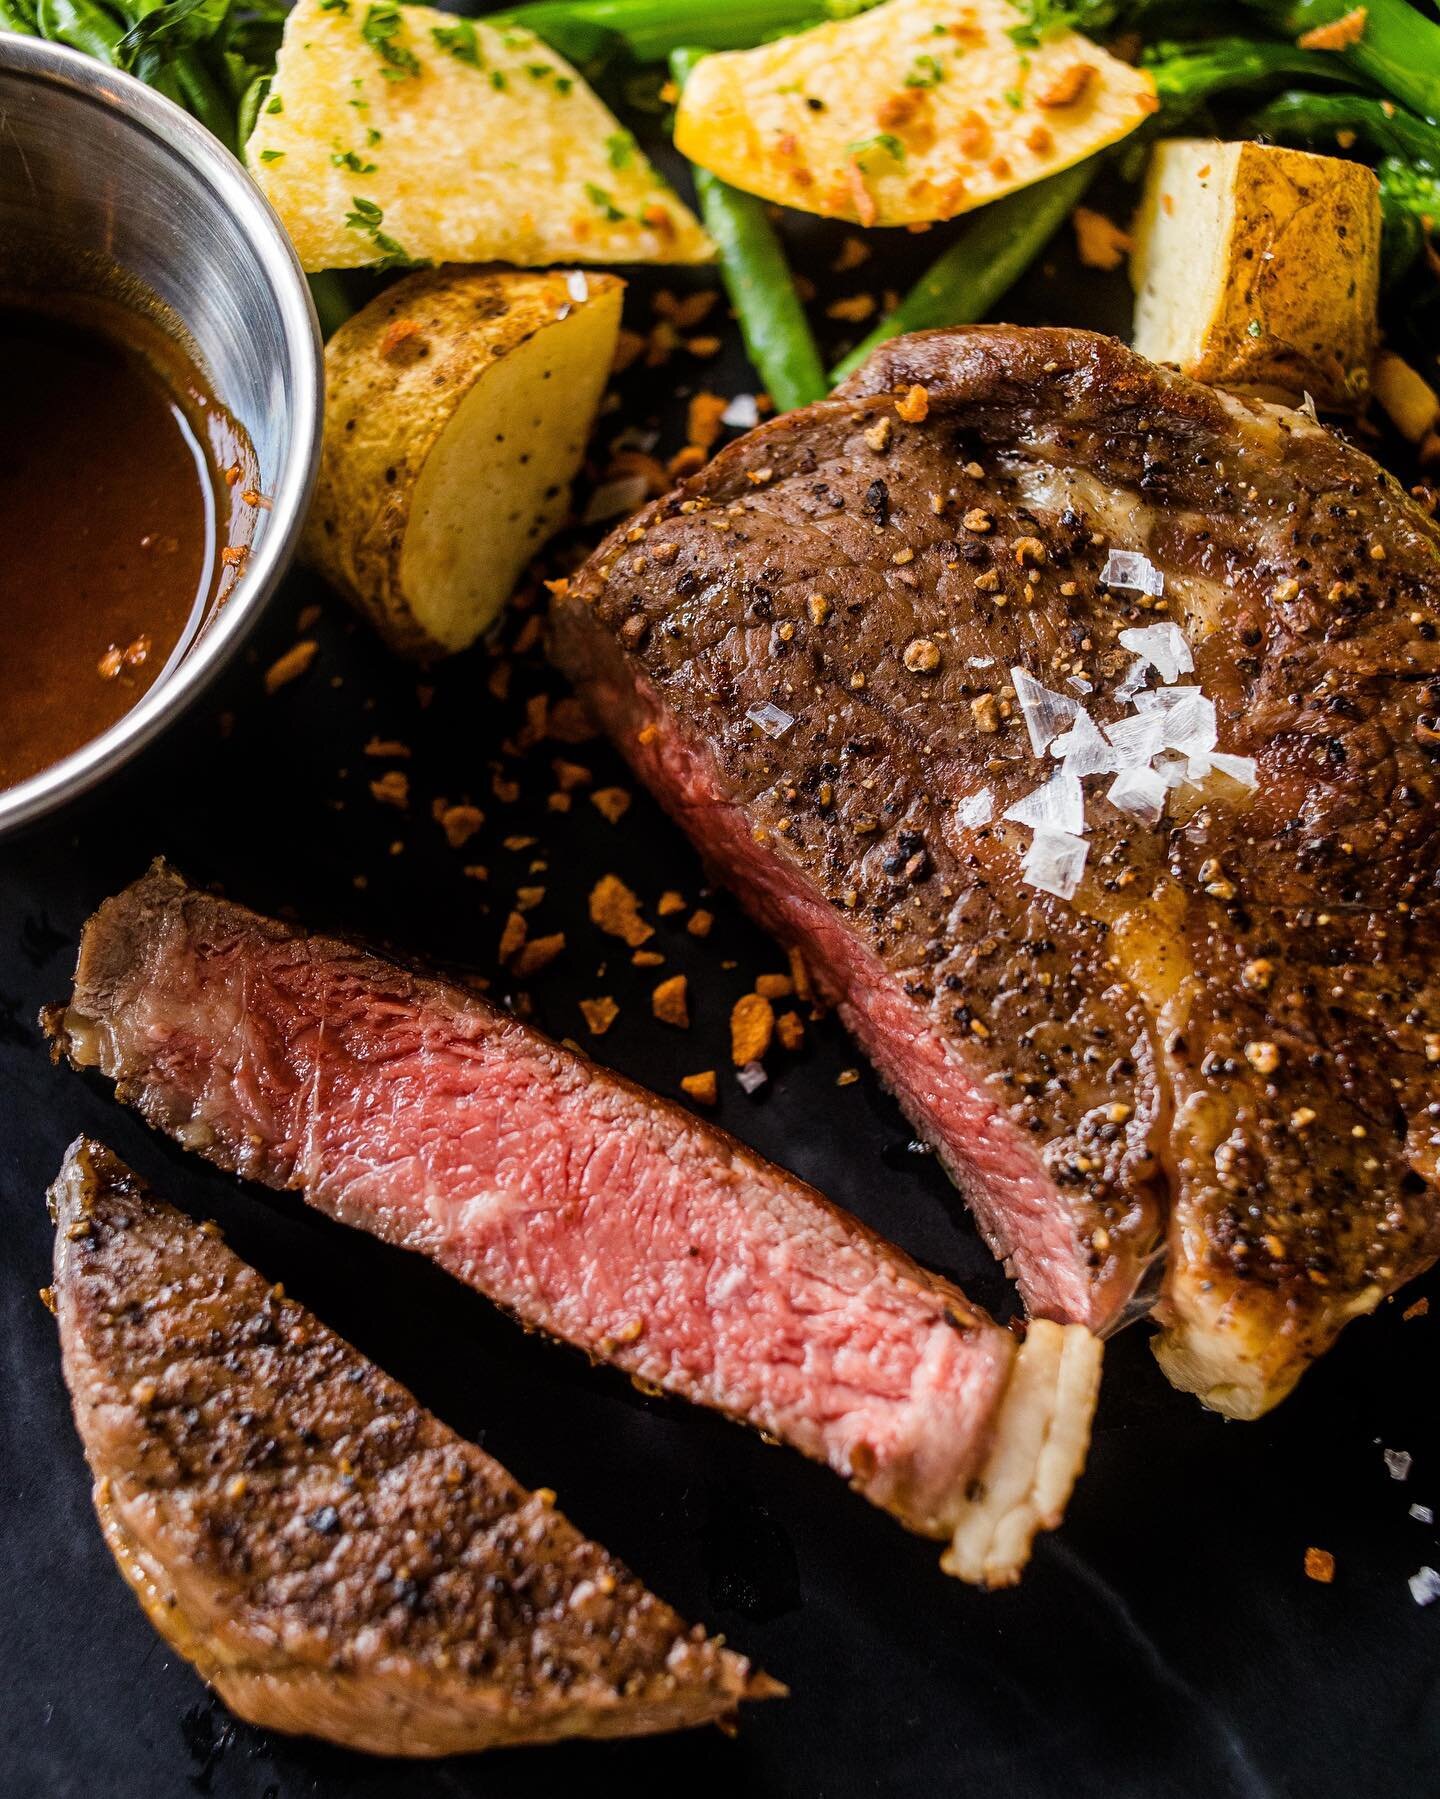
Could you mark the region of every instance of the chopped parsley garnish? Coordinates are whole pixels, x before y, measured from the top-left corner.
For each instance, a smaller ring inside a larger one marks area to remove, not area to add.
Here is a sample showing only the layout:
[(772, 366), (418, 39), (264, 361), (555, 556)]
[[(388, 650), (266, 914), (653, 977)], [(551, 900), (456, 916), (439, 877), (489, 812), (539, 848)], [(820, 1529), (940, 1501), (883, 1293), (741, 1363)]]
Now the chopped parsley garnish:
[(878, 149), (883, 151), (897, 162), (903, 162), (905, 158), (905, 148), (897, 137), (889, 133), (881, 133), (869, 138), (852, 142), (846, 146), (847, 153), (858, 161), (872, 150)]
[(476, 68), (482, 67), (482, 56), (473, 20), (463, 18), (457, 20), (453, 26), (432, 28), (431, 35), (437, 46), (462, 62)]
[(283, 101), (281, 95), (277, 94), (269, 99), (265, 108), (266, 114), (277, 115), (283, 113)]
[(360, 197), (352, 196), (352, 210), (346, 214), (345, 222), (347, 226), (370, 233), (376, 232), (383, 221), (383, 210), (373, 201)]
[(587, 182), (584, 188), (587, 197), (603, 214), (609, 222), (618, 222), (624, 219), (625, 215), (616, 205), (611, 194), (596, 184)]
[(367, 128), (366, 137), (367, 146), (373, 146), (382, 140), (382, 133), (380, 129), (372, 126)]
[(1109, 22), (1103, 15), (1115, 9), (1105, 4), (1105, 0), (1093, 0), (1014, 0), (1023, 15), (1021, 22), (1009, 28), (1007, 34), (1017, 45), (1030, 48), (1038, 47), (1044, 39), (1085, 24), (1100, 25)]
[(1004, 91), (1002, 96), (1006, 104), (1016, 111), (1021, 110), (1024, 103), (1023, 94), (1017, 89), (1011, 88)]
[(632, 162), (635, 148), (635, 139), (629, 131), (621, 130), (607, 137), (605, 143), (608, 161), (612, 169), (621, 170), (629, 166)]
[(260, 152), (260, 160), (265, 163), (273, 163), (283, 158), (285, 152), (272, 149), (267, 149)]
[(320, 10), (330, 12), (337, 12), (343, 15), (348, 15), (350, 8), (350, 0), (320, 0)]
[(498, 91), (505, 91), (508, 87), (508, 80), (504, 72), (497, 68), (491, 68), (490, 73), (490, 80), (492, 87)]
[(331, 155), (331, 161), (334, 166), (347, 169), (358, 175), (366, 175), (376, 172), (377, 164), (366, 161), (354, 150), (337, 150)]
[(421, 69), (419, 61), (412, 51), (396, 40), (405, 28), (399, 6), (392, 0), (371, 0), (360, 29), (361, 36), (375, 51), (385, 66), (382, 72), (386, 79), (398, 80), (420, 75)]
[(379, 271), (419, 266), (397, 241), (380, 230), (384, 215), (382, 209), (372, 201), (352, 195), (352, 210), (346, 214), (345, 225), (366, 234), (381, 254), (371, 266)]
[(921, 54), (916, 56), (904, 80), (905, 87), (925, 89), (939, 85), (944, 80), (944, 69), (937, 57), (929, 54)]
[(556, 74), (554, 85), (556, 92), (563, 97), (572, 91), (574, 84), (572, 77)]

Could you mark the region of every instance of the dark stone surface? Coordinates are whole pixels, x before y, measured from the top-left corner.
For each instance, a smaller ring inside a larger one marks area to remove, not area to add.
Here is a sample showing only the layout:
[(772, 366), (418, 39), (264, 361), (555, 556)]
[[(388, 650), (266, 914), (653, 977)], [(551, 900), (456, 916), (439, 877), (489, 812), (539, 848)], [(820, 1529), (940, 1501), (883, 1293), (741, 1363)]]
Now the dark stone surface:
[[(420, 1262), (211, 1172), (145, 1131), (103, 1088), (50, 1065), (33, 1022), (39, 1005), (64, 995), (81, 920), (157, 853), (241, 899), (493, 977), (497, 936), (516, 884), (545, 884), (533, 931), (568, 930), (569, 952), (532, 985), (537, 1022), (584, 1038), (577, 999), (612, 992), (623, 1011), (596, 1053), (665, 1092), (690, 1070), (725, 1065), (728, 1006), (777, 955), (721, 895), (709, 939), (662, 921), (656, 945), (690, 976), (694, 1027), (683, 1038), (649, 1017), (654, 978), (585, 920), (589, 885), (614, 868), (652, 905), (664, 886), (696, 898), (702, 878), (684, 842), (641, 794), (617, 827), (579, 797), (567, 816), (546, 810), (553, 754), (587, 763), (599, 784), (624, 777), (602, 745), (541, 744), (518, 762), (500, 751), (545, 675), (537, 655), (521, 658), (508, 704), (491, 700), (484, 652), (417, 677), (297, 576), (204, 712), (84, 807), (0, 850), (0, 1366), (0, 1793), (22, 1799), (399, 1799), (399, 1795), (714, 1792), (837, 1798), (847, 1795), (1337, 1795), (1440, 1787), (1440, 1610), (1415, 1607), (1405, 1577), (1440, 1558), (1435, 1532), (1406, 1516), (1412, 1500), (1440, 1507), (1434, 1316), (1402, 1322), (1403, 1301), (1360, 1323), (1275, 1415), (1255, 1425), (1225, 1424), (1164, 1384), (1137, 1328), (1111, 1346), (1092, 1459), (1061, 1532), (1043, 1541), (1022, 1588), (986, 1596), (941, 1576), (935, 1547), (909, 1538), (825, 1473), (712, 1416), (638, 1395), (618, 1377), (518, 1331), (482, 1299)], [(219, 1219), (233, 1245), (528, 1482), (555, 1486), (567, 1511), (691, 1617), (719, 1630), (791, 1685), (793, 1697), (749, 1713), (740, 1731), (426, 1765), (389, 1764), (239, 1726), (149, 1628), (102, 1546), (60, 1375), (53, 1322), (35, 1295), (48, 1278), (50, 1233), (41, 1197), (68, 1140), (83, 1129), (108, 1141), (177, 1205)], [(869, 1076), (837, 1090), (835, 1075), (859, 1060), (829, 1020), (752, 1101), (722, 1072), (721, 1121), (994, 1306), (1009, 1308), (1008, 1290), (931, 1158), (905, 1152), (909, 1131)], [(1009, 315), (1105, 321), (1116, 290), (1068, 272), (1036, 283)], [(297, 613), (318, 599), (320, 653), (310, 674), (266, 700), (259, 671), (294, 640)], [(490, 817), (463, 852), (451, 852), (429, 814), (434, 795), (473, 796)], [(732, 393), (753, 383), (730, 352), (722, 365), (676, 362), (664, 375)], [(391, 765), (407, 769), (413, 793), (406, 813), (376, 805), (366, 782)], [(523, 798), (505, 805), (490, 793), (494, 761), (522, 772)], [(1333, 1586), (1303, 1577), (1308, 1544), (1336, 1555)], [(363, 756), (371, 735), (412, 745), (403, 764)], [(902, 285), (906, 271), (870, 267), (844, 285)], [(1388, 1476), (1381, 1445), (1414, 1455), (1408, 1483)], [(909, 239), (898, 250), (912, 267), (929, 246)], [(625, 419), (647, 410), (635, 377)], [(489, 883), (463, 876), (463, 863), (488, 864)]]

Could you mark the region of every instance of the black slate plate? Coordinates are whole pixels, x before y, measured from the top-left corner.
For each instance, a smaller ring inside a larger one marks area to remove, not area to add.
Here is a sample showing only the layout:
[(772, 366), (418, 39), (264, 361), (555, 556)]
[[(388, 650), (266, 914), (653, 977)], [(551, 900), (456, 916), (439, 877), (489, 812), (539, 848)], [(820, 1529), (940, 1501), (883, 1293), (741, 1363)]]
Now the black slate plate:
[[(912, 1540), (825, 1473), (715, 1417), (646, 1397), (566, 1350), (524, 1336), (478, 1297), (418, 1261), (211, 1172), (148, 1133), (103, 1090), (50, 1065), (33, 1022), (38, 1006), (65, 993), (82, 918), (158, 852), (237, 897), (490, 976), (507, 903), (517, 883), (547, 886), (533, 929), (568, 931), (571, 950), (532, 985), (535, 1018), (557, 1034), (584, 1035), (577, 999), (613, 992), (623, 1011), (596, 1054), (665, 1092), (688, 1070), (725, 1065), (728, 1006), (777, 955), (722, 894), (708, 940), (662, 922), (657, 944), (690, 977), (694, 1026), (683, 1038), (649, 1018), (651, 973), (587, 924), (588, 887), (613, 868), (651, 905), (664, 886), (697, 897), (703, 879), (685, 843), (642, 793), (617, 827), (580, 799), (567, 816), (546, 810), (551, 755), (584, 761), (600, 784), (626, 777), (603, 745), (541, 744), (519, 759), (501, 755), (534, 691), (558, 689), (535, 653), (518, 658), (507, 704), (489, 697), (490, 657), (478, 651), (420, 680), (299, 575), (208, 709), (95, 801), (0, 851), (0, 1377), (0, 1793), (26, 1799), (311, 1799), (689, 1792), (820, 1795), (1346, 1795), (1440, 1788), (1440, 1610), (1416, 1607), (1406, 1577), (1440, 1557), (1434, 1530), (1406, 1515), (1414, 1501), (1440, 1506), (1434, 1318), (1401, 1319), (1420, 1288), (1359, 1325), (1275, 1415), (1255, 1425), (1226, 1424), (1165, 1385), (1137, 1328), (1112, 1344), (1091, 1462), (1061, 1532), (1043, 1540), (1022, 1588), (987, 1596), (941, 1576), (934, 1546)], [(689, 1615), (720, 1631), (791, 1685), (789, 1701), (752, 1709), (739, 1731), (417, 1765), (389, 1764), (239, 1726), (151, 1631), (103, 1549), (60, 1376), (53, 1323), (35, 1295), (48, 1278), (50, 1235), (41, 1197), (69, 1139), (83, 1129), (109, 1141), (177, 1204), (220, 1220), (231, 1243), (527, 1481), (557, 1487), (566, 1510)], [(829, 1021), (753, 1100), (725, 1075), (720, 1120), (1000, 1311), (1013, 1302), (952, 1191), (869, 1076), (837, 1090), (836, 1075), (859, 1060)], [(1008, 310), (1020, 320), (1116, 322), (1124, 293), (1060, 258)], [(629, 377), (622, 421), (677, 414), (676, 379), (732, 393), (754, 385), (732, 342), (722, 360)], [(835, 235), (810, 230), (799, 252), (823, 289), (901, 284), (931, 246), (900, 237), (883, 274), (826, 275)], [(310, 673), (267, 700), (259, 676), (317, 602), (320, 652)], [(429, 817), (434, 795), (473, 797), (490, 815), (483, 831), (457, 855)], [(391, 765), (411, 778), (405, 813), (375, 804), (366, 783)], [(494, 761), (522, 771), (523, 797), (507, 805), (490, 792)], [(1334, 1584), (1307, 1581), (1301, 1564), (1310, 1544), (1335, 1554)], [(365, 758), (372, 735), (412, 745), (406, 763)], [(1407, 1483), (1390, 1478), (1382, 1446), (1414, 1456)], [(633, 294), (635, 321), (647, 323), (649, 278)], [(463, 863), (488, 864), (488, 884), (462, 875)]]

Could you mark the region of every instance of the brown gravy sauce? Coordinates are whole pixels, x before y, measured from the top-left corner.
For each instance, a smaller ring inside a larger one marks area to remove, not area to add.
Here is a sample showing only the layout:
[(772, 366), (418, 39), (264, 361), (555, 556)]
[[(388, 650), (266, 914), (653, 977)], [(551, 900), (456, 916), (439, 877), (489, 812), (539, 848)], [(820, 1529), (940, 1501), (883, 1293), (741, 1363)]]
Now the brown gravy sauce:
[(78, 296), (41, 310), (0, 298), (0, 618), (0, 790), (25, 780), (83, 746), (122, 717), (195, 640), (242, 570), (258, 506), (253, 454), (244, 433), (217, 402), (189, 357), (158, 324), (118, 302)]

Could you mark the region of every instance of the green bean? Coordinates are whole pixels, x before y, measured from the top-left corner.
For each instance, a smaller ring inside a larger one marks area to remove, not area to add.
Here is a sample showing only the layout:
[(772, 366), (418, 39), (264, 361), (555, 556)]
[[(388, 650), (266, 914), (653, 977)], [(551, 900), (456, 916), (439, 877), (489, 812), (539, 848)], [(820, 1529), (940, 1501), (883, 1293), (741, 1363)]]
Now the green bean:
[(1292, 44), (1233, 37), (1224, 37), (1196, 43), (1158, 43), (1148, 48), (1144, 60), (1155, 81), (1161, 110), (1152, 129), (1169, 130), (1213, 96), (1282, 77), (1299, 76), (1325, 82), (1351, 79), (1345, 67), (1330, 53), (1301, 51)]
[[(722, 278), (737, 316), (749, 357), (778, 411), (787, 411), (823, 398), (828, 388), (823, 367), (780, 241), (762, 201), (729, 186), (697, 166), (693, 172), (702, 218), (718, 249)], [(688, 48), (675, 51), (670, 60), (672, 74), (680, 86), (702, 53)]]
[(328, 339), (353, 313), (355, 309), (349, 298), (343, 275), (340, 271), (327, 271), (307, 277), (316, 311), (322, 338)]
[[(1406, 0), (1368, 0), (1363, 10), (1363, 28), (1355, 42), (1327, 55), (1338, 58), (1426, 118), (1440, 121), (1440, 25)], [(1339, 20), (1354, 10), (1353, 0), (1240, 0), (1250, 10), (1260, 13), (1274, 28), (1292, 39)]]
[(1386, 102), (1356, 94), (1318, 94), (1293, 90), (1276, 96), (1250, 117), (1249, 126), (1255, 133), (1283, 141), (1334, 147), (1338, 134), (1346, 133), (1384, 155), (1424, 163), (1432, 170), (1440, 170), (1440, 128)]
[(110, 65), (115, 65), (118, 46), (124, 34), (122, 27), (113, 14), (94, 0), (38, 0), (36, 11), (37, 26), (41, 37), (67, 45)]
[(976, 210), (958, 237), (873, 331), (832, 371), (831, 380), (837, 384), (855, 371), (883, 341), (909, 331), (968, 323), (982, 319), (1026, 271), (1078, 203), (1100, 167), (1098, 156)]
[(780, 32), (798, 30), (824, 17), (826, 0), (533, 0), (491, 18), (486, 23), (527, 27), (568, 57), (574, 48), (587, 58), (602, 48), (605, 40), (622, 42), (630, 55), (640, 62), (666, 61), (673, 51), (686, 47), (708, 50), (748, 47)]
[(0, 31), (8, 31), (17, 35), (39, 35), (39, 29), (34, 7), (30, 0), (0, 0)]

